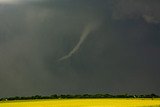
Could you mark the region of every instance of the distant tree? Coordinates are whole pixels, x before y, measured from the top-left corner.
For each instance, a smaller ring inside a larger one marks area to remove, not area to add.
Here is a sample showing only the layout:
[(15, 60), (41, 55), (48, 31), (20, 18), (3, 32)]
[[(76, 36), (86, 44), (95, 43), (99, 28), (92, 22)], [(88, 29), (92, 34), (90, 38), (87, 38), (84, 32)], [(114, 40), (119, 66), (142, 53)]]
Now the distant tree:
[(91, 96), (89, 94), (85, 94), (81, 97), (85, 98), (89, 98)]
[(153, 98), (158, 98), (159, 96), (155, 94), (152, 93), (151, 96)]
[(107, 94), (105, 94), (104, 97), (107, 98), (113, 98), (113, 95)]
[(60, 98), (64, 99), (65, 97), (66, 99), (66, 95), (60, 95)]
[(63, 99), (78, 98), (153, 98), (151, 99), (156, 98), (160, 98), (160, 96), (156, 95), (156, 94), (140, 95), (130, 95), (126, 94), (122, 95), (118, 95), (102, 94), (98, 94), (92, 95), (88, 94), (78, 95), (68, 95), (70, 94), (66, 95), (59, 95), (53, 94), (55, 95), (47, 96), (42, 96), (38, 95), (26, 97), (18, 97), (18, 96), (6, 98), (0, 98), (0, 101), (15, 100), (23, 100), (38, 99)]
[(58, 95), (56, 94), (52, 95), (49, 97), (52, 99), (57, 99), (58, 97)]

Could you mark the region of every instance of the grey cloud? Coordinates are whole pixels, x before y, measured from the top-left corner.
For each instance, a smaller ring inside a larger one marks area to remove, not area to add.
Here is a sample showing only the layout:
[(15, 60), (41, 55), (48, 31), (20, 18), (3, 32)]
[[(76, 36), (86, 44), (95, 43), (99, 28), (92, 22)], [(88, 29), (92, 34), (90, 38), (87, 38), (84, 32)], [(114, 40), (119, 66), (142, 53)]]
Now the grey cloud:
[(160, 21), (159, 9), (160, 9), (158, 5), (160, 4), (160, 1), (158, 0), (153, 0), (155, 1), (149, 0), (113, 0), (113, 18), (116, 19), (121, 19), (128, 18), (132, 19), (143, 18), (146, 22), (151, 23), (159, 23)]
[[(60, 92), (66, 92), (67, 86), (70, 87), (75, 86), (75, 89), (77, 89), (76, 83), (71, 82), (72, 79), (77, 76), (73, 71), (72, 67), (66, 65), (59, 65), (60, 68), (65, 68), (69, 70), (62, 75), (59, 68), (55, 64), (58, 59), (64, 55), (71, 49), (72, 49), (72, 45), (76, 44), (78, 39), (80, 36), (81, 32), (87, 23), (98, 20), (97, 16), (93, 14), (87, 14), (88, 12), (77, 13), (76, 11), (65, 10), (64, 8), (60, 7), (56, 8), (55, 6), (51, 7), (44, 6), (40, 7), (39, 5), (23, 4), (12, 5), (4, 4), (1, 8), (0, 13), (2, 17), (0, 17), (0, 50), (0, 79), (2, 83), (0, 87), (1, 87), (0, 91), (3, 92), (2, 96), (11, 95), (31, 95), (34, 93), (41, 94), (47, 94), (52, 91), (57, 93)], [(63, 81), (67, 82), (65, 86)], [(46, 93), (43, 91), (48, 90)], [(67, 78), (70, 78), (68, 81)]]
[[(44, 2), (26, 2), (23, 4), (6, 5), (0, 4), (0, 58), (0, 92), (1, 96), (33, 95), (38, 94), (48, 95), (58, 93), (59, 94), (65, 93), (76, 94), (83, 93), (133, 93), (159, 93), (159, 47), (160, 45), (158, 16), (155, 8), (160, 6), (153, 6), (154, 2), (147, 1), (149, 6), (147, 11), (143, 6), (147, 4), (139, 1), (129, 1), (124, 4), (125, 0), (120, 1), (106, 0), (96, 1), (98, 0), (53, 0), (42, 1)], [(62, 61), (56, 61), (71, 52), (75, 47), (79, 41), (88, 24), (93, 24), (101, 22), (100, 26), (97, 26), (96, 30), (92, 30), (85, 39), (85, 41), (80, 42), (80, 48), (76, 49), (76, 53), (67, 59)], [(115, 18), (122, 20), (117, 20), (113, 19), (113, 14)], [(146, 20), (151, 23), (145, 23)], [(150, 14), (155, 10), (154, 14)], [(138, 4), (140, 6), (134, 6)], [(155, 7), (152, 10), (151, 7)]]

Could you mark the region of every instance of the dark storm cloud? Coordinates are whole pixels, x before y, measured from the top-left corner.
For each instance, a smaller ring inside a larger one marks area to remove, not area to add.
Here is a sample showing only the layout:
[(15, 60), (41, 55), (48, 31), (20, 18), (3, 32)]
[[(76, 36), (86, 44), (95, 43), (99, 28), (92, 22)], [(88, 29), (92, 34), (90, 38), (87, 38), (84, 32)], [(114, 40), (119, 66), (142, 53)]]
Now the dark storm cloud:
[[(63, 65), (59, 65), (59, 68), (69, 69), (63, 74), (61, 74), (60, 70), (54, 65), (60, 57), (62, 57), (69, 52), (72, 47), (77, 43), (83, 29), (89, 24), (96, 23), (94, 22), (98, 20), (103, 18), (101, 16), (97, 16), (92, 13), (83, 11), (79, 13), (77, 10), (71, 10), (69, 6), (73, 5), (66, 6), (67, 9), (65, 11), (65, 4), (57, 2), (55, 5), (52, 1), (51, 4), (47, 2), (45, 3), (47, 4), (35, 3), (30, 2), (25, 4), (13, 4), (15, 5), (8, 4), (2, 5), (0, 12), (1, 16), (1, 34), (0, 38), (1, 44), (0, 48), (1, 52), (1, 65), (0, 69), (1, 69), (0, 75), (2, 83), (1, 86), (1, 91), (5, 95), (28, 94), (32, 93), (30, 94), (49, 93), (42, 90), (47, 90), (55, 92), (55, 93), (60, 92), (65, 92), (65, 88), (71, 89), (68, 87), (75, 87), (76, 84), (71, 81), (76, 73), (73, 72), (72, 68), (65, 64)], [(52, 3), (53, 7), (50, 6)], [(65, 80), (69, 78), (69, 80)], [(67, 81), (66, 83), (63, 81)], [(8, 90), (13, 89), (10, 91)], [(58, 7), (55, 6), (58, 5)]]
[[(158, 5), (159, 1), (153, 1), (119, 0), (103, 0), (99, 1), (95, 0), (60, 0), (45, 0), (37, 1), (29, 1), (21, 3), (7, 4), (0, 3), (0, 83), (0, 91), (1, 96), (44, 94), (65, 93), (135, 93), (159, 93), (159, 66), (160, 62), (159, 49), (160, 44), (159, 29), (160, 27), (159, 22)], [(91, 25), (96, 26), (96, 29), (91, 29), (86, 26)], [(69, 57), (59, 61), (59, 59), (69, 55)], [(87, 36), (83, 33), (86, 32)]]
[(153, 0), (155, 1), (149, 0), (113, 0), (113, 6), (114, 4), (113, 11), (113, 16), (115, 19), (130, 18), (142, 18), (148, 22), (151, 23), (159, 23), (160, 21), (160, 16), (159, 12), (160, 8), (158, 5), (160, 4), (160, 1), (158, 0)]

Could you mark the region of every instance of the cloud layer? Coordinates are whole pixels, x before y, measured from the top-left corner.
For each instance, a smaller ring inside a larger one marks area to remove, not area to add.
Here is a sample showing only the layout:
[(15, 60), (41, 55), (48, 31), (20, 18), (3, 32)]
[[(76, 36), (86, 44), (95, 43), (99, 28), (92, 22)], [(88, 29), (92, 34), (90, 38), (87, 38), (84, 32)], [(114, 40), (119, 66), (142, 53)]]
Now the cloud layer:
[(103, 0), (99, 1), (95, 0), (60, 0), (62, 1), (56, 0), (34, 1), (13, 4), (0, 4), (0, 83), (0, 92), (1, 96), (24, 96), (40, 94), (46, 95), (55, 94), (64, 94), (105, 93), (123, 94), (124, 93), (139, 94), (152, 93), (159, 93), (159, 69), (160, 53), (159, 46), (160, 48), (159, 15), (159, 0)]
[(158, 5), (159, 5), (160, 1), (156, 0), (152, 1), (153, 0), (113, 0), (113, 6), (114, 4), (113, 11), (113, 17), (116, 19), (131, 18), (131, 19), (136, 18), (142, 18), (148, 22), (149, 23), (159, 23), (160, 21), (160, 16), (159, 11), (160, 9)]

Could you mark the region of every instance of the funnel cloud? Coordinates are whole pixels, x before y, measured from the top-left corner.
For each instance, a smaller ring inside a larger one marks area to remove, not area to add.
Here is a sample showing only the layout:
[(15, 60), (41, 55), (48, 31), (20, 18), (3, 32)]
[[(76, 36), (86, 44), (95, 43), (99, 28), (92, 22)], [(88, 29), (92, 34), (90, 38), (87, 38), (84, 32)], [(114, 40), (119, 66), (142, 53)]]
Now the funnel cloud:
[(81, 37), (80, 35), (80, 40), (79, 41), (73, 49), (66, 55), (59, 59), (59, 61), (65, 60), (69, 58), (75, 53), (77, 52), (87, 37), (88, 35), (89, 37), (89, 35), (92, 31), (96, 30), (96, 28), (100, 25), (96, 24), (89, 24), (84, 28), (84, 32), (83, 30)]

